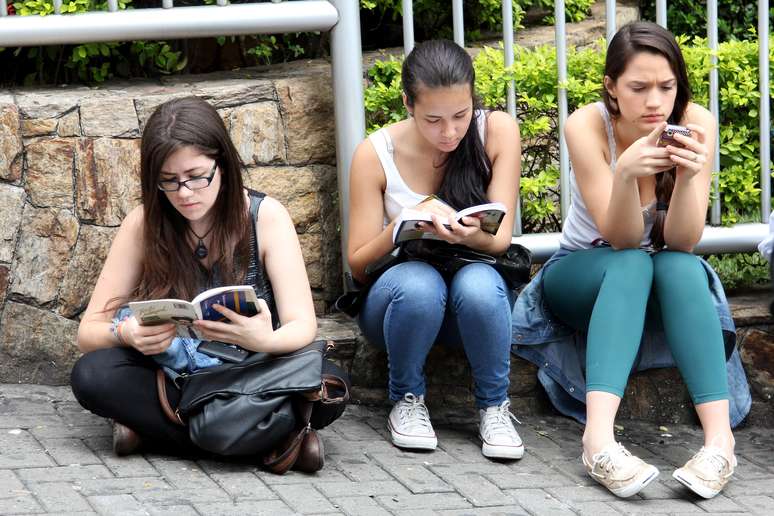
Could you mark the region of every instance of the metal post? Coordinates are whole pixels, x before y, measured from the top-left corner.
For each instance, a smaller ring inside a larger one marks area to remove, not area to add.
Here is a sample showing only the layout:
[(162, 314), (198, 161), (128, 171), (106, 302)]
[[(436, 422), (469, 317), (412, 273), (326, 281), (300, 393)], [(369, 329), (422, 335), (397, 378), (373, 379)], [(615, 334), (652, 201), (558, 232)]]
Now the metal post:
[(114, 12), (118, 11), (118, 4), (117, 0), (108, 0), (108, 9), (110, 12)]
[(7, 16), (7, 5), (6, 0), (0, 0), (0, 17), (4, 17)]
[(556, 59), (558, 76), (558, 106), (559, 118), (558, 122), (559, 138), (560, 184), (560, 201), (561, 217), (564, 222), (569, 209), (570, 195), (569, 160), (564, 133), (564, 127), (568, 112), (566, 86), (567, 78), (565, 23), (565, 5), (564, 0), (555, 0)]
[(760, 128), (761, 198), (761, 221), (766, 223), (771, 209), (771, 177), (770, 164), (771, 136), (770, 113), (769, 68), (769, 22), (768, 18), (769, 10), (769, 0), (758, 0), (758, 7), (759, 69), (759, 83), (760, 99), (759, 118)]
[(453, 16), (453, 26), (454, 40), (459, 46), (464, 48), (464, 32), (463, 9), (462, 0), (453, 0), (452, 4)]
[(167, 9), (173, 8), (174, 6), (173, 0), (162, 0), (162, 8)]
[(402, 0), (403, 30), (404, 51), (404, 55), (408, 55), (414, 47), (413, 12), (413, 0)]
[(228, 0), (217, 0), (217, 5), (220, 6), (227, 6), (228, 4)]
[[(504, 64), (506, 68), (512, 67), (514, 62), (514, 57), (512, 4), (512, 0), (502, 0), (503, 28), (503, 38)], [(516, 118), (516, 113), (515, 90), (514, 79), (507, 82), (507, 89), (506, 102), (507, 112), (514, 118)], [(517, 194), (516, 203), (516, 211), (514, 217), (513, 236), (520, 236), (522, 233), (520, 202), (520, 196)]]
[[(708, 0), (707, 5), (708, 24), (707, 28), (708, 34), (708, 41), (711, 54), (711, 66), (709, 78), (709, 106), (711, 112), (717, 121), (720, 121), (719, 102), (719, 87), (717, 51), (718, 47), (717, 6), (717, 0)], [(720, 169), (719, 136), (719, 128), (715, 134), (716, 144), (713, 150), (714, 156), (712, 169), (713, 177), (713, 190), (718, 193), (712, 203), (710, 211), (710, 225), (717, 226), (721, 224), (721, 205), (719, 191), (719, 173)]]
[(339, 20), (331, 32), (331, 53), (335, 118), (337, 166), (337, 173), (339, 189), (339, 204), (341, 227), (341, 242), (342, 262), (345, 280), (349, 276), (350, 270), (347, 258), (349, 219), (349, 181), (351, 160), (356, 147), (365, 137), (365, 123), (363, 81), (362, 54), (358, 0), (331, 0), (338, 11)]
[(617, 30), (616, 15), (616, 0), (606, 0), (606, 42), (608, 47), (610, 43)]
[(667, 11), (666, 0), (656, 0), (656, 23), (662, 27), (667, 28)]
[(61, 14), (61, 12), (62, 0), (53, 0), (53, 2), (54, 14), (58, 14), (57, 15)]

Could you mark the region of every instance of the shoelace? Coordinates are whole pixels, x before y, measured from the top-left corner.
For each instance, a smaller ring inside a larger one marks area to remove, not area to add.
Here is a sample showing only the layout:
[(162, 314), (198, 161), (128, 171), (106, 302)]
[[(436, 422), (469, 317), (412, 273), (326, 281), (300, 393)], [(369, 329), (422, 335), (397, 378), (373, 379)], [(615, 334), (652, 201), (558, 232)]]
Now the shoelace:
[(619, 443), (616, 443), (617, 446), (612, 449), (608, 448), (592, 456), (592, 465), (598, 465), (606, 472), (609, 473), (618, 467), (618, 463), (620, 459), (632, 455), (624, 446)]
[[(730, 476), (733, 472), (730, 463), (719, 448), (712, 448), (702, 447), (694, 458), (697, 464), (706, 463), (720, 476), (725, 477)], [(724, 468), (728, 468), (726, 475), (722, 475)]]
[(423, 430), (427, 430), (432, 429), (428, 411), (424, 403), (418, 397), (408, 392), (400, 402), (399, 418), (402, 425), (408, 422), (412, 423), (410, 428), (415, 428), (419, 427)]
[(510, 401), (507, 400), (497, 407), (497, 411), (486, 411), (484, 425), (490, 437), (503, 434), (511, 435), (516, 432), (513, 426), (510, 422), (511, 419), (520, 424), (522, 423), (509, 411)]

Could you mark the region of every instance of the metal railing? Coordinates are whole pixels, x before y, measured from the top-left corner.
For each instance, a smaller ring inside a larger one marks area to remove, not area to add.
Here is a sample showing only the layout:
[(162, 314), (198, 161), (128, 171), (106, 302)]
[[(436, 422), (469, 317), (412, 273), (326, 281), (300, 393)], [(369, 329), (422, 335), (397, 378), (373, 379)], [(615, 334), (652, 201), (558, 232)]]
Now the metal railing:
[[(330, 31), (338, 177), (342, 228), (342, 252), (345, 257), (347, 244), (349, 168), (354, 149), (365, 136), (365, 124), (362, 82), (362, 55), (360, 39), (358, 0), (312, 0), (233, 5), (225, 6), (227, 0), (217, 0), (217, 6), (173, 7), (173, 0), (161, 0), (161, 8), (118, 11), (117, 0), (108, 0), (108, 12), (95, 12), (70, 15), (6, 17), (6, 0), (0, 0), (0, 46), (21, 46), (143, 39), (175, 39), (197, 37), (313, 31)], [(555, 5), (560, 155), (560, 208), (563, 220), (569, 207), (569, 162), (563, 131), (567, 115), (565, 6), (563, 0), (556, 0)], [(768, 38), (759, 36), (761, 222), (767, 221), (770, 208), (770, 131)], [(729, 228), (707, 227), (696, 252), (750, 252), (767, 232), (766, 224), (744, 224)], [(537, 261), (545, 260), (558, 246), (558, 233), (521, 236), (521, 215), (517, 210), (513, 239), (533, 249)], [(514, 61), (512, 0), (502, 0), (504, 56), (506, 67)], [(404, 39), (404, 49), (407, 54), (414, 46), (412, 0), (402, 0)], [(452, 0), (453, 30), (455, 41), (464, 46), (463, 0)], [(708, 42), (711, 50), (717, 51), (717, 0), (709, 0), (708, 5)], [(713, 66), (710, 76), (710, 110), (719, 119), (717, 67)], [(768, 1), (758, 0), (758, 35), (768, 35)], [(606, 0), (606, 33), (609, 39), (616, 30), (614, 0)], [(514, 84), (511, 80), (507, 86), (506, 107), (511, 116), (516, 116)], [(656, 21), (666, 27), (666, 0), (656, 1)], [(720, 222), (720, 200), (714, 199), (709, 222), (717, 226)], [(719, 149), (715, 148), (715, 172), (719, 171)], [(55, 13), (61, 12), (61, 0), (54, 0)], [(712, 52), (713, 65), (717, 65), (717, 55)]]
[[(713, 199), (710, 211), (710, 226), (706, 227), (702, 239), (694, 251), (698, 254), (744, 252), (754, 251), (768, 231), (767, 221), (771, 210), (770, 173), (770, 107), (768, 41), (769, 28), (768, 23), (769, 1), (758, 0), (759, 68), (760, 98), (760, 147), (761, 223), (741, 224), (728, 228), (717, 227), (721, 221), (721, 207), (719, 195)], [(560, 209), (562, 221), (567, 217), (570, 201), (570, 181), (569, 158), (564, 137), (564, 128), (568, 113), (567, 90), (567, 59), (564, 0), (555, 0), (555, 39), (558, 82), (557, 86), (560, 187)], [(717, 65), (718, 33), (717, 0), (708, 0), (707, 5), (707, 33), (712, 65), (709, 78), (709, 108), (716, 119), (720, 120), (719, 103), (719, 86)], [(533, 252), (536, 261), (543, 262), (559, 247), (559, 233), (522, 235), (520, 211), (516, 213), (513, 241), (529, 247)], [(506, 67), (513, 63), (513, 29), (511, 0), (502, 0), (504, 57)], [(404, 48), (408, 52), (414, 45), (413, 36), (412, 0), (403, 0), (404, 18)], [(462, 0), (452, 0), (455, 41), (462, 46), (464, 30), (462, 15)], [(608, 43), (616, 31), (616, 0), (606, 0), (606, 33)], [(713, 186), (715, 191), (719, 191), (718, 176), (720, 171), (719, 134), (717, 134), (713, 165)], [(656, 0), (656, 23), (667, 27), (667, 0)], [(516, 109), (511, 82), (508, 86), (506, 105), (511, 116), (516, 117)]]

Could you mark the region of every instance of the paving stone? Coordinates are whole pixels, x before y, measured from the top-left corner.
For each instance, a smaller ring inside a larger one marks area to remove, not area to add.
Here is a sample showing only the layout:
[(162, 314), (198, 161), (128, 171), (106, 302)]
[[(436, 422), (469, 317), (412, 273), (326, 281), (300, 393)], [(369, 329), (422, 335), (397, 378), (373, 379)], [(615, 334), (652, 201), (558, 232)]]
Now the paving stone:
[(745, 511), (745, 508), (726, 496), (724, 491), (713, 498), (707, 500), (696, 497), (694, 503), (704, 510), (711, 513), (728, 512), (741, 512)]
[(5, 429), (0, 432), (0, 469), (50, 466), (55, 464), (39, 443), (28, 431), (20, 429)]
[(343, 482), (348, 480), (342, 473), (325, 468), (321, 471), (313, 474), (291, 471), (283, 475), (278, 475), (265, 471), (257, 471), (256, 474), (265, 484), (271, 487), (278, 485), (293, 485), (297, 484), (306, 485), (318, 484), (328, 482)]
[(78, 486), (74, 485), (69, 482), (52, 482), (38, 483), (37, 482), (27, 484), (43, 507), (50, 512), (66, 511), (70, 512), (81, 511), (91, 511), (91, 507), (84, 497), (79, 492)]
[(31, 494), (26, 495), (19, 495), (6, 498), (0, 498), (0, 514), (23, 514), (38, 513), (44, 511), (44, 510)]
[(158, 470), (171, 485), (180, 489), (211, 489), (218, 488), (217, 484), (210, 478), (206, 474), (195, 462), (188, 460), (165, 458), (159, 459), (151, 460), (151, 464)]
[(336, 498), (332, 499), (331, 501), (335, 507), (348, 516), (388, 516), (392, 514), (382, 507), (375, 501), (373, 497), (365, 496), (356, 496), (358, 497)]
[(111, 451), (98, 451), (96, 454), (109, 470), (117, 477), (143, 477), (160, 476), (160, 473), (141, 455), (135, 455), (118, 457)]
[(89, 497), (89, 501), (96, 511), (100, 514), (106, 515), (119, 514), (123, 516), (146, 516), (147, 514), (144, 508), (140, 505), (136, 499), (129, 495), (107, 495), (105, 496), (95, 496)]
[(557, 499), (547, 492), (541, 489), (515, 489), (504, 491), (509, 495), (520, 505), (526, 509), (531, 514), (535, 516), (549, 515), (554, 516), (570, 515), (575, 513), (568, 507), (568, 505)]
[[(588, 502), (573, 503), (572, 506), (579, 516), (601, 516), (620, 515), (621, 513), (613, 508), (605, 502), (601, 501), (592, 501)], [(608, 495), (608, 500), (611, 498)]]
[(770, 496), (755, 495), (751, 496), (738, 496), (736, 499), (741, 505), (757, 514), (767, 515), (768, 516), (774, 513), (774, 499)]
[(445, 452), (438, 449), (432, 452), (415, 451), (415, 452), (400, 450), (390, 445), (389, 449), (385, 451), (373, 452), (367, 451), (367, 455), (383, 466), (392, 465), (426, 465), (449, 464), (454, 464), (460, 461)]
[(389, 510), (402, 514), (406, 514), (406, 511), (414, 509), (431, 509), (435, 510), (450, 509), (460, 509), (472, 507), (470, 503), (457, 493), (429, 493), (427, 494), (393, 495), (385, 495), (376, 497), (377, 502)]
[(265, 483), (261, 480), (252, 472), (228, 472), (224, 473), (214, 473), (210, 474), (211, 478), (234, 499), (238, 501), (247, 500), (262, 500), (277, 499), (277, 495), (267, 487)]
[(494, 484), (483, 476), (466, 474), (456, 476), (446, 477), (445, 480), (451, 484), (456, 490), (460, 494), (464, 497), (476, 507), (495, 506), (506, 506), (515, 504), (513, 499), (502, 491)]
[(501, 489), (522, 489), (537, 486), (544, 488), (567, 486), (577, 486), (577, 484), (567, 477), (557, 472), (548, 471), (545, 473), (539, 473), (523, 472), (516, 470), (508, 473), (485, 474), (485, 476)]
[(22, 414), (10, 415), (0, 415), (0, 432), (4, 429), (23, 429), (28, 430), (33, 427), (47, 425), (61, 425), (65, 424), (64, 420), (58, 415), (54, 414)]
[(60, 465), (69, 465), (78, 464), (82, 465), (97, 464), (101, 464), (100, 458), (96, 455), (86, 446), (82, 440), (73, 438), (57, 439), (52, 438), (48, 439), (41, 439), (40, 442), (48, 454)]
[(22, 480), (26, 482), (70, 482), (82, 480), (101, 478), (112, 478), (113, 476), (108, 469), (101, 465), (88, 465), (84, 466), (76, 465), (66, 466), (44, 468), (38, 468), (20, 469), (16, 472)]
[(609, 505), (623, 513), (634, 514), (672, 513), (679, 512), (704, 512), (702, 509), (695, 505), (688, 499), (677, 499), (665, 500), (657, 499), (651, 500), (634, 499), (630, 500), (618, 500), (609, 502)]
[(454, 490), (450, 485), (434, 474), (426, 467), (418, 465), (385, 465), (384, 468), (414, 494), (429, 493), (434, 493)]
[[(738, 466), (735, 471), (734, 478), (736, 480), (751, 480), (760, 478), (763, 479), (769, 478), (770, 479), (774, 478), (771, 471), (764, 467), (758, 465), (752, 462), (742, 455), (738, 455), (737, 458), (738, 462)], [(774, 457), (770, 457), (770, 463), (774, 463)]]
[(81, 426), (65, 425), (64, 427), (55, 425), (41, 425), (31, 428), (30, 431), (37, 439), (56, 438), (78, 438), (82, 439), (90, 437), (102, 437), (111, 435), (111, 427), (106, 422), (96, 425)]
[(108, 478), (81, 480), (79, 482), (81, 493), (85, 496), (113, 495), (130, 494), (152, 490), (169, 489), (173, 489), (162, 477), (130, 477), (128, 478)]
[(555, 498), (571, 504), (575, 506), (576, 503), (585, 502), (599, 501), (603, 502), (611, 499), (611, 493), (600, 486), (585, 486), (551, 487), (542, 486), (541, 484), (533, 484), (533, 486), (539, 486)]
[[(774, 492), (774, 478), (770, 478), (768, 479), (761, 479), (741, 481), (734, 479), (730, 480), (724, 489), (724, 493), (728, 496), (735, 497), (743, 495), (767, 495)], [(774, 457), (774, 451), (772, 451), (772, 457)]]
[(286, 504), (299, 513), (306, 514), (330, 512), (335, 512), (335, 507), (318, 490), (313, 487), (298, 485), (278, 485), (273, 488)]
[(197, 503), (193, 505), (201, 514), (209, 516), (243, 516), (248, 515), (261, 516), (259, 515), (273, 516), (292, 515), (297, 513), (280, 500), (274, 501), (252, 501), (232, 503)]
[(28, 493), (25, 487), (12, 470), (0, 470), (0, 498), (7, 498), (20, 496)]
[(317, 489), (329, 498), (346, 497), (359, 497), (392, 494), (404, 495), (409, 493), (406, 487), (397, 481), (393, 480), (385, 481), (345, 482), (321, 483), (317, 485)]
[(149, 516), (199, 516), (199, 514), (191, 505), (184, 505), (162, 506), (160, 507), (144, 505), (142, 506)]
[(220, 488), (212, 489), (196, 488), (198, 489), (178, 489), (154, 490), (135, 492), (134, 497), (145, 504), (172, 505), (182, 505), (215, 502), (221, 503), (232, 501), (227, 493)]
[(353, 481), (363, 481), (386, 480), (391, 478), (387, 472), (376, 463), (371, 461), (368, 457), (362, 456), (361, 457), (344, 455), (345, 456), (326, 455), (326, 464), (330, 464)]

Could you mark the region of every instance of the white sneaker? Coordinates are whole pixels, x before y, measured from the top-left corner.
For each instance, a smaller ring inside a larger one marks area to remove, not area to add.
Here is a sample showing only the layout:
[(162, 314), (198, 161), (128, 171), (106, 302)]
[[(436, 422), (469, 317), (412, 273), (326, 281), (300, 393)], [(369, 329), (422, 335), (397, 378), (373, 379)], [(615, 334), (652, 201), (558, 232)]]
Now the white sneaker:
[(418, 397), (411, 393), (407, 393), (402, 400), (395, 403), (388, 418), (388, 427), (390, 431), (393, 444), (399, 448), (433, 450), (437, 447), (437, 439), (429, 418), (429, 413), (424, 403), (424, 396)]
[(674, 471), (673, 477), (700, 496), (708, 499), (717, 495), (725, 486), (733, 474), (737, 465), (737, 461), (735, 455), (730, 462), (722, 450), (716, 447), (702, 447), (700, 451), (695, 455), (681, 468)]
[(622, 444), (616, 442), (609, 445), (601, 451), (593, 456), (590, 463), (586, 458), (585, 453), (582, 454), (582, 461), (589, 475), (617, 496), (623, 498), (631, 496), (639, 492), (658, 476), (659, 472), (657, 468), (632, 455)]
[(480, 410), (479, 436), (482, 441), (482, 451), (483, 455), (490, 458), (511, 459), (519, 459), (523, 456), (524, 450), (523, 442), (513, 425), (511, 419), (518, 421), (513, 414), (509, 412), (510, 401), (506, 400), (500, 405)]

